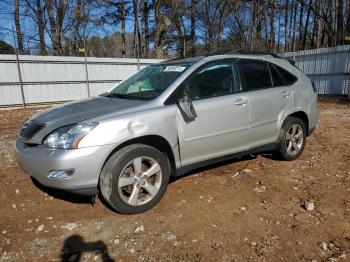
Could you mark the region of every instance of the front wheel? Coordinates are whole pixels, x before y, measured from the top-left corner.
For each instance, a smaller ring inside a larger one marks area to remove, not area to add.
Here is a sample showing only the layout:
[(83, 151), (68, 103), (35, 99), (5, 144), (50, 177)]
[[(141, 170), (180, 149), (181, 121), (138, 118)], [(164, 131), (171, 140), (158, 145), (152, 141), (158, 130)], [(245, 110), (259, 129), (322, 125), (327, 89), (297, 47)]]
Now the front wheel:
[(126, 214), (134, 214), (144, 212), (152, 208), (160, 201), (166, 190), (169, 181), (170, 167), (169, 163), (165, 155), (155, 148), (141, 144), (134, 144), (121, 149), (115, 153), (109, 158), (102, 171), (100, 177), (100, 188), (103, 198), (118, 212)]
[(292, 117), (288, 117), (283, 124), (278, 139), (277, 150), (282, 159), (289, 161), (297, 159), (302, 153), (304, 149), (306, 140), (306, 129), (304, 121), (298, 118)]

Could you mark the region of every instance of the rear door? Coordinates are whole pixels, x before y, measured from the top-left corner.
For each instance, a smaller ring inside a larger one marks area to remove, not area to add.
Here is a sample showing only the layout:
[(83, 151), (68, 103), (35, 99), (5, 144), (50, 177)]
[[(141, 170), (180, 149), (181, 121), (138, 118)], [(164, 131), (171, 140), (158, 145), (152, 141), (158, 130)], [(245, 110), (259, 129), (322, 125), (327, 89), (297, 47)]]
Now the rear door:
[(288, 87), (284, 86), (284, 81), (281, 75), (275, 76), (275, 84), (272, 79), (272, 75), (275, 75), (274, 68), (271, 67), (271, 73), (268, 62), (262, 60), (246, 59), (241, 59), (238, 61), (243, 91), (249, 101), (250, 109), (250, 121), (251, 129), (250, 134), (251, 140), (250, 147), (254, 148), (276, 142), (278, 134), (278, 120), (283, 114), (283, 112), (291, 108), (293, 104), (293, 97), (291, 89)]

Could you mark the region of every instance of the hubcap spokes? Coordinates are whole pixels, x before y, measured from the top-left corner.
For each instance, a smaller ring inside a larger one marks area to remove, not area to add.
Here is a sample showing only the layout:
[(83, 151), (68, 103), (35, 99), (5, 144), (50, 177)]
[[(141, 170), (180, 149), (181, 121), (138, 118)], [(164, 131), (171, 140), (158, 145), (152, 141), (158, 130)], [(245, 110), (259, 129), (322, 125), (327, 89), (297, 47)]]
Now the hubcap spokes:
[(160, 188), (162, 179), (162, 175), (161, 168), (158, 162), (154, 159), (149, 157), (142, 156), (134, 159), (127, 164), (123, 169), (118, 181), (118, 190), (119, 194), (125, 203), (133, 206), (137, 206), (145, 204), (154, 198), (158, 192)]
[(287, 132), (286, 137), (286, 147), (287, 153), (291, 155), (295, 155), (298, 154), (302, 147), (304, 138), (303, 131), (302, 127), (298, 124), (293, 124), (289, 129)]

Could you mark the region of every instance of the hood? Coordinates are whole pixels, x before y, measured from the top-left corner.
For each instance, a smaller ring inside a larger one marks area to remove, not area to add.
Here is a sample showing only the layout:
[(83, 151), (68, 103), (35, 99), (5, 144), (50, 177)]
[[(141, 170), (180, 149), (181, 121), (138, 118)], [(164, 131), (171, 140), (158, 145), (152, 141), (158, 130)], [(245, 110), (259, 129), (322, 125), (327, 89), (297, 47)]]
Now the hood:
[(20, 131), (22, 137), (23, 127), (25, 128), (29, 125), (28, 131), (30, 131), (32, 123), (40, 125), (37, 129), (33, 128), (36, 132), (33, 134), (27, 134), (26, 143), (37, 144), (41, 144), (43, 138), (56, 129), (60, 127), (69, 125), (106, 114), (121, 111), (147, 103), (147, 101), (125, 99), (111, 98), (101, 96), (64, 104), (57, 106), (35, 115), (27, 122), (23, 125)]

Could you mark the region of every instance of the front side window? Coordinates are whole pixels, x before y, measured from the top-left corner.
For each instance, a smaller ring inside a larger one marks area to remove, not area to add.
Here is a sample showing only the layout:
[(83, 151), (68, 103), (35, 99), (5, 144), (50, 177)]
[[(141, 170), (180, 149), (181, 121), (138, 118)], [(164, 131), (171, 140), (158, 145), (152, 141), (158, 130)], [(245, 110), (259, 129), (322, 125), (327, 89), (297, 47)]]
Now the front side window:
[(177, 64), (159, 64), (151, 65), (143, 69), (120, 84), (105, 95), (109, 97), (114, 97), (126, 99), (147, 100), (151, 100), (157, 97), (166, 89), (181, 75), (193, 64), (191, 63), (181, 63)]
[(226, 95), (238, 92), (240, 91), (239, 81), (234, 77), (234, 67), (233, 63), (229, 62), (221, 62), (217, 63), (212, 63), (202, 68), (198, 71), (193, 74), (185, 83), (188, 94), (192, 100), (195, 100), (213, 97)]
[(247, 91), (263, 89), (267, 88), (272, 87), (272, 85), (270, 73), (266, 62), (264, 61), (247, 59), (243, 59), (238, 61), (240, 71), (241, 79), (242, 79), (243, 91)]

